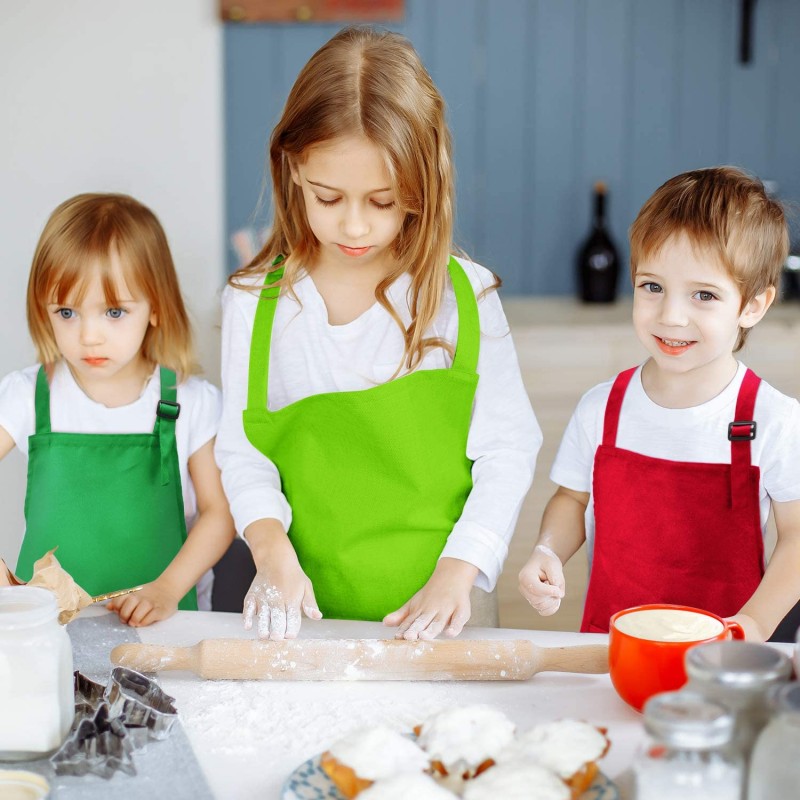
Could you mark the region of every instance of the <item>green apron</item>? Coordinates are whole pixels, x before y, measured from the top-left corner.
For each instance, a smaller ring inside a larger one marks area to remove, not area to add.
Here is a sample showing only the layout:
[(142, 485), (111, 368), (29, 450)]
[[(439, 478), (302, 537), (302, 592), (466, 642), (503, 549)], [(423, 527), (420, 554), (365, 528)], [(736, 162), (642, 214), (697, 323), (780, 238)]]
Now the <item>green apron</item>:
[(480, 333), (477, 304), (473, 288), (459, 263), (451, 258), (448, 268), (456, 295), (459, 326), (454, 360), (450, 369), (420, 370), (369, 389), (326, 393), (306, 397), (274, 412), (267, 409), (270, 340), (279, 290), (270, 285), (280, 278), (282, 269), (268, 274), (257, 308), (252, 335), (247, 407), (243, 414), (244, 430), (250, 442), (275, 464), (281, 475), (283, 491), (294, 512), (289, 535), (304, 570), (312, 582), (321, 611), (327, 617), (378, 620), (407, 602), (428, 580), (472, 488), (471, 465), (466, 449), (476, 386)]
[[(161, 395), (153, 433), (103, 434), (52, 432), (50, 428), (50, 394), (46, 373), (42, 366), (37, 375), (35, 395), (35, 434), (29, 438), (28, 478), (25, 505), (26, 528), (16, 572), (24, 580), (30, 579), (34, 561), (56, 546), (58, 561), (89, 594), (96, 595), (149, 582), (157, 578), (170, 563), (187, 537), (174, 424), (180, 410), (176, 400), (176, 373), (160, 368)], [(197, 610), (196, 589), (192, 589), (178, 604), (182, 610)]]

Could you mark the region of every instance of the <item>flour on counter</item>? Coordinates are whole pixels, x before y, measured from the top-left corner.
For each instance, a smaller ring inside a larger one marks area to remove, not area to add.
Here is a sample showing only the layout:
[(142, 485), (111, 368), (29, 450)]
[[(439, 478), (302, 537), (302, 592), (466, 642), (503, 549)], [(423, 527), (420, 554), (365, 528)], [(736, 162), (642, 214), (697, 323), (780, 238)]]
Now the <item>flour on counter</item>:
[[(324, 752), (336, 741), (356, 729), (380, 725), (402, 732), (408, 732), (431, 714), (458, 703), (458, 686), (439, 683), (428, 686), (421, 682), (415, 686), (415, 704), (399, 704), (392, 686), (385, 683), (338, 683), (335, 701), (330, 699), (330, 684), (310, 682), (228, 681), (204, 681), (178, 703), (179, 716), (200, 759), (212, 759), (216, 756), (237, 756), (246, 762), (257, 761), (267, 771), (270, 763), (288, 773), (305, 759)], [(275, 731), (286, 731), (276, 745)]]

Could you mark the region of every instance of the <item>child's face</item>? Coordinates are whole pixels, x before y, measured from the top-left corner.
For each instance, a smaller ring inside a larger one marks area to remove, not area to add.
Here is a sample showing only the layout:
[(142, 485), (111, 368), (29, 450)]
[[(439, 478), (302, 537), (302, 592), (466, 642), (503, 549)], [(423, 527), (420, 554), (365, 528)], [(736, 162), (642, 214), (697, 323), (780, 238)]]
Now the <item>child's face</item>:
[(292, 171), (293, 180), (302, 189), (308, 222), (321, 247), (317, 266), (330, 265), (388, 273), (392, 263), (391, 246), (399, 234), (403, 222), (382, 151), (365, 137), (355, 136), (341, 138), (310, 148), (303, 163), (294, 164)]
[(634, 288), (633, 321), (637, 336), (649, 353), (657, 367), (669, 373), (681, 374), (694, 373), (701, 377), (724, 376), (734, 361), (733, 352), (740, 327), (752, 327), (763, 316), (769, 303), (764, 306), (757, 299), (741, 308), (742, 297), (736, 284), (714, 256), (700, 249), (694, 250), (688, 238), (682, 234), (669, 239), (655, 256), (638, 265)]
[(117, 255), (112, 252), (111, 261), (120, 300), (117, 306), (110, 307), (106, 300), (98, 269), (88, 281), (85, 294), (78, 303), (69, 298), (67, 304), (49, 303), (47, 309), (57, 347), (82, 385), (87, 387), (108, 381), (122, 381), (140, 376), (148, 366), (141, 351), (143, 340), (149, 326), (157, 324), (148, 300), (137, 296), (124, 283)]

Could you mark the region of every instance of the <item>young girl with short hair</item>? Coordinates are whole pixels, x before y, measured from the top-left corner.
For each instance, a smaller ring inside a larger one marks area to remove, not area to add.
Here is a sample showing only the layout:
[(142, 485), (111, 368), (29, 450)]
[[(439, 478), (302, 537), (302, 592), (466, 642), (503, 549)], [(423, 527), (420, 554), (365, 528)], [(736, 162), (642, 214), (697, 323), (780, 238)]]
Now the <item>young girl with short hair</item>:
[(191, 331), (166, 237), (154, 213), (133, 198), (115, 194), (82, 194), (65, 201), (51, 215), (36, 247), (28, 287), (27, 310), (29, 327), (40, 364), (12, 373), (0, 382), (0, 458), (16, 446), (28, 457), (28, 479), (25, 505), (26, 529), (17, 566), (19, 578), (30, 579), (33, 562), (55, 547), (60, 564), (92, 595), (144, 584), (140, 591), (114, 600), (108, 606), (130, 625), (146, 625), (168, 616), (178, 609), (210, 608), (210, 571), (235, 536), (212, 450), (222, 404), (217, 388), (193, 375), (194, 359)]
[(244, 603), (246, 627), (257, 617), (259, 634), (277, 639), (298, 635), (301, 615), (382, 620), (408, 639), (458, 634), (471, 615), (471, 604), (495, 588), (523, 498), (531, 482), (542, 436), (528, 399), (492, 272), (466, 259), (451, 257), (454, 197), (451, 145), (442, 98), (409, 41), (396, 34), (354, 26), (338, 33), (311, 58), (296, 80), (270, 142), (274, 219), (269, 239), (252, 263), (235, 273), (223, 295), (223, 418), (215, 450), (236, 525), (251, 547), (258, 572)]

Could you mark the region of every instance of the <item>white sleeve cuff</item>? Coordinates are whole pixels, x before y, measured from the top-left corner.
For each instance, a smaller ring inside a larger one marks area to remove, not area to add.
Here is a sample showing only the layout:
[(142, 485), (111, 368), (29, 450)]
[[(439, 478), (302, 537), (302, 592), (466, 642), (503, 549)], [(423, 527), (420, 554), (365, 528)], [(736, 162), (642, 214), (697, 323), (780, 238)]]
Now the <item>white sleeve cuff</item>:
[(440, 557), (456, 558), (472, 564), (479, 569), (474, 585), (488, 593), (494, 590), (508, 552), (507, 542), (502, 537), (490, 530), (473, 522), (459, 521), (454, 527), (447, 541)]
[(288, 533), (292, 520), (292, 513), (290, 505), (281, 492), (265, 486), (258, 489), (242, 491), (231, 505), (231, 512), (238, 535), (243, 539), (245, 529), (254, 522), (261, 519), (277, 519)]

